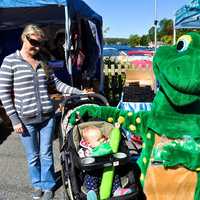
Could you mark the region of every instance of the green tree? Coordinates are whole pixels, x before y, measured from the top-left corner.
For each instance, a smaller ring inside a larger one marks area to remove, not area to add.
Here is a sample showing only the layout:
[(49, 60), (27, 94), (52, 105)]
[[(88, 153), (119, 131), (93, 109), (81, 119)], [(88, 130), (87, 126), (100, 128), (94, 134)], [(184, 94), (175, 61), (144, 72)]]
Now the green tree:
[[(140, 37), (139, 35), (135, 34), (131, 34), (129, 38), (104, 38), (105, 43), (108, 44), (120, 44), (125, 45), (129, 44), (132, 47), (140, 45), (145, 46), (147, 46), (150, 41), (154, 42), (154, 38), (155, 34), (154, 35), (155, 29), (155, 27), (153, 26), (148, 30), (148, 34)], [(157, 29), (157, 41), (162, 41), (163, 43), (171, 45), (173, 42), (173, 20), (171, 19), (167, 19), (163, 18), (159, 23)], [(200, 29), (179, 29), (177, 30), (176, 31), (176, 38), (177, 40), (180, 36), (185, 34), (185, 33), (193, 31), (198, 32), (200, 33)], [(104, 31), (104, 36), (109, 31), (109, 27), (105, 27), (103, 33)]]
[(150, 41), (154, 41), (154, 39), (155, 27), (153, 26), (149, 29), (148, 34)]
[(139, 35), (135, 34), (136, 35), (130, 35), (128, 42), (128, 44), (132, 47), (140, 45), (140, 39)]
[(166, 35), (172, 35), (173, 33), (173, 20), (171, 19), (163, 19), (159, 22), (159, 26), (158, 31), (161, 36)]
[(171, 45), (173, 42), (173, 36), (171, 35), (165, 35), (161, 37), (161, 41), (166, 44)]
[(189, 32), (196, 32), (200, 33), (200, 29), (180, 29), (176, 30), (176, 38), (177, 40), (180, 36), (185, 34)]
[(150, 40), (148, 35), (143, 35), (140, 39), (140, 45), (143, 46), (148, 46), (148, 44)]
[[(165, 18), (161, 20), (158, 25), (157, 30), (157, 41), (161, 41), (167, 44), (172, 44), (173, 38), (173, 20), (171, 19), (165, 19)], [(150, 41), (154, 42), (155, 32), (155, 27), (153, 26), (149, 29), (148, 34)]]
[(128, 39), (126, 38), (104, 38), (104, 43), (106, 44), (110, 44), (108, 45), (112, 44), (116, 44), (127, 45), (128, 43)]

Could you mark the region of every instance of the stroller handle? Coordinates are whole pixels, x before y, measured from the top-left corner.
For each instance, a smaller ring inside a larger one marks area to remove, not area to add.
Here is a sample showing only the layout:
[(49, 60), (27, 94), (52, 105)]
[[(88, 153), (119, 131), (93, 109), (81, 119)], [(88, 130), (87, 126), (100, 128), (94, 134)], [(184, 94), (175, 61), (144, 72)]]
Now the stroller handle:
[(109, 103), (106, 98), (102, 95), (97, 93), (86, 93), (88, 94), (84, 94), (74, 95), (70, 96), (65, 99), (64, 100), (62, 103), (63, 106), (68, 105), (69, 102), (77, 101), (77, 99), (80, 101), (92, 100), (93, 99), (94, 103), (96, 99), (96, 101), (100, 101), (104, 105), (108, 106), (109, 104)]

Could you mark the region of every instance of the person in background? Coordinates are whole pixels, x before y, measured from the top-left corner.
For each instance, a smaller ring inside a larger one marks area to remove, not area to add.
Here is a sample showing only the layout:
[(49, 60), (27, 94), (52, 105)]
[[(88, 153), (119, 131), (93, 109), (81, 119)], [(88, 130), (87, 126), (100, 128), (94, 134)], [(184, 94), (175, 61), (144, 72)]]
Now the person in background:
[(53, 51), (52, 49), (52, 53), (55, 58), (55, 59), (60, 60), (65, 60), (65, 55), (63, 46), (65, 42), (65, 33), (64, 29), (60, 29), (62, 30), (58, 30), (55, 35), (54, 44), (55, 45)]
[(51, 62), (50, 60), (49, 65), (51, 65), (53, 67), (54, 73), (56, 76), (58, 78), (63, 82), (67, 84), (70, 83), (71, 83), (71, 79), (70, 74), (69, 74), (66, 66), (65, 53), (65, 33), (64, 29), (61, 29), (56, 32), (54, 40), (54, 47), (51, 51), (51, 53), (54, 58), (55, 59), (51, 59)]
[(55, 114), (52, 101), (48, 92), (49, 86), (62, 93), (69, 94), (82, 94), (83, 92), (62, 82), (54, 75), (53, 71), (48, 68), (38, 56), (46, 36), (43, 30), (36, 25), (30, 24), (25, 27), (21, 36), (22, 44), (22, 48), (4, 58), (0, 71), (0, 98), (8, 116), (10, 119), (15, 132), (19, 134), (26, 153), (28, 163), (29, 173), (34, 191), (33, 192), (33, 199), (38, 199), (42, 197), (43, 194), (43, 200), (48, 200), (53, 199), (53, 192), (56, 184), (55, 179), (53, 156), (52, 148), (53, 142), (53, 137), (55, 125)]

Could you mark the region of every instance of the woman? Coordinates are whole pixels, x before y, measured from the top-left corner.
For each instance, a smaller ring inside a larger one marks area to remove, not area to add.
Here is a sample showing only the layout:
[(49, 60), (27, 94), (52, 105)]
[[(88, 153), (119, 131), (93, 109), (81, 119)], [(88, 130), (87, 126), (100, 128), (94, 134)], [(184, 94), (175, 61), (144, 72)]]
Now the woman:
[[(15, 132), (19, 134), (26, 153), (32, 186), (34, 190), (33, 195), (33, 199), (38, 199), (43, 195), (45, 200), (53, 199), (53, 190), (55, 186), (54, 168), (52, 147), (55, 124), (54, 110), (53, 107), (52, 102), (49, 96), (48, 89), (50, 87), (56, 88), (60, 92), (70, 94), (80, 94), (83, 92), (79, 90), (63, 83), (55, 77), (52, 71), (47, 69), (44, 63), (40, 60), (38, 56), (44, 40), (45, 40), (45, 35), (42, 29), (35, 25), (31, 24), (26, 26), (21, 36), (22, 44), (22, 48), (14, 53), (5, 57), (0, 70), (0, 97), (4, 107), (12, 123)], [(38, 131), (39, 137), (37, 134)]]

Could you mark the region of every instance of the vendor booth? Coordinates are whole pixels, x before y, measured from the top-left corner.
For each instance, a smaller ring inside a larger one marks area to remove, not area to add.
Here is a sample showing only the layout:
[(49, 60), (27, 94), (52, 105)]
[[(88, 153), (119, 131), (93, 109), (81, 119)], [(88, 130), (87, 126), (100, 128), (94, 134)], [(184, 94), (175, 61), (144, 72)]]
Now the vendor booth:
[[(63, 66), (54, 70), (55, 72), (62, 81), (66, 82), (78, 87), (84, 87), (82, 79), (87, 79), (90, 84), (94, 80), (98, 80), (98, 89), (101, 88), (103, 78), (102, 77), (101, 61), (102, 43), (102, 17), (95, 12), (82, 0), (50, 0), (46, 1), (42, 0), (32, 0), (28, 1), (14, 0), (2, 0), (0, 3), (0, 64), (5, 56), (13, 52), (20, 47), (20, 35), (24, 25), (32, 23), (37, 24), (48, 30), (50, 39), (53, 39), (57, 32), (57, 30), (64, 30), (65, 36), (65, 49)], [(80, 56), (82, 56), (82, 63), (78, 62)], [(53, 63), (55, 68), (60, 65)], [(79, 79), (75, 79), (74, 77), (79, 77)]]

